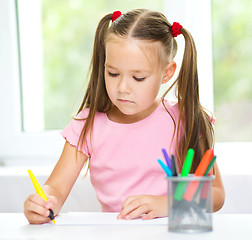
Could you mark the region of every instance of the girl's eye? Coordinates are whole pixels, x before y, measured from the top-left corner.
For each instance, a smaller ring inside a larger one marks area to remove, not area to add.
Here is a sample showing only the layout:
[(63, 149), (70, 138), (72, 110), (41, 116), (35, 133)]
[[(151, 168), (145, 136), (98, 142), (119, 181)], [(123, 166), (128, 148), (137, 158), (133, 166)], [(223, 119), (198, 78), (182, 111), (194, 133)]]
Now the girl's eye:
[(147, 78), (145, 77), (141, 78), (133, 77), (136, 81), (143, 81)]
[(120, 75), (118, 73), (114, 73), (108, 72), (109, 76), (114, 77), (116, 77)]

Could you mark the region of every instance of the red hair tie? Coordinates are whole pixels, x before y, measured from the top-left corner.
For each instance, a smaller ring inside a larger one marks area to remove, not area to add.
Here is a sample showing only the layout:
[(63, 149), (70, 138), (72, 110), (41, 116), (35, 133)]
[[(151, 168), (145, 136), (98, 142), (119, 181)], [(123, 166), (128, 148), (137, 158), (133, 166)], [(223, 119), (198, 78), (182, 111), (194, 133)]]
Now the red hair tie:
[(176, 37), (181, 34), (180, 28), (181, 30), (182, 26), (182, 24), (181, 26), (178, 22), (174, 22), (172, 25), (172, 33), (173, 37)]
[(112, 15), (112, 19), (111, 17), (112, 21), (113, 23), (117, 18), (121, 16), (123, 14), (119, 11), (114, 11)]

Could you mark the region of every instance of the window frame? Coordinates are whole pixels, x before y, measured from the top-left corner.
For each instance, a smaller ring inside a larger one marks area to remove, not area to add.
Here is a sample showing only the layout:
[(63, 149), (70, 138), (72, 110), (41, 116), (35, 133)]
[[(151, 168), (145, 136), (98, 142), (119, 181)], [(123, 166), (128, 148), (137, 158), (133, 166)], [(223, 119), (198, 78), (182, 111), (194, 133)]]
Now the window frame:
[(27, 133), (23, 132), (21, 108), (22, 110), (21, 81), (20, 77), (21, 66), (20, 61), (19, 36), (17, 22), (17, 1), (11, 0), (13, 1), (0, 1), (0, 24), (1, 29), (0, 48), (0, 77), (1, 81), (0, 96), (0, 110), (1, 114), (0, 123), (1, 132), (0, 137), (0, 165), (10, 166), (8, 165), (38, 164), (49, 164), (57, 158), (63, 146), (64, 142), (58, 131), (48, 131), (36, 133)]
[[(21, 108), (22, 109), (21, 82), (20, 78), (21, 70), (18, 27), (17, 24), (17, 0), (11, 1), (0, 1), (0, 26), (1, 30), (0, 47), (0, 79), (1, 83), (0, 94), (0, 110), (1, 114), (0, 123), (0, 165), (25, 165), (29, 164), (42, 165), (54, 164), (59, 157), (65, 141), (58, 130), (35, 133), (29, 133), (23, 132)], [(195, 40), (198, 51), (198, 57), (200, 96), (202, 105), (213, 112), (214, 108), (213, 99), (213, 78), (212, 55), (211, 11), (211, 0), (202, 1), (200, 0), (180, 0), (178, 1), (164, 0), (164, 13), (171, 22), (176, 21), (180, 22), (184, 27), (189, 29)], [(248, 151), (252, 146), (252, 142), (216, 142), (215, 147), (215, 152), (219, 160), (219, 166), (223, 174), (250, 174), (252, 165), (248, 160), (249, 155)], [(178, 43), (183, 45), (183, 39), (178, 36)], [(178, 53), (178, 63), (183, 51)], [(239, 158), (239, 166), (236, 165)], [(193, 11), (200, 8), (200, 11)], [(249, 166), (245, 168), (242, 166)], [(203, 28), (204, 34), (202, 32)]]

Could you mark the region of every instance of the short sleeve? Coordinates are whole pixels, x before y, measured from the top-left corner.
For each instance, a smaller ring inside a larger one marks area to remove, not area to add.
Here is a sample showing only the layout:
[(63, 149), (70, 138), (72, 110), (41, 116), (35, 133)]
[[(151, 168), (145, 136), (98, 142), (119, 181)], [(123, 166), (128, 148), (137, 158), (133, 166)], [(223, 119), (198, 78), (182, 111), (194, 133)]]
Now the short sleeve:
[[(79, 140), (79, 138), (85, 123), (85, 118), (87, 117), (88, 113), (88, 109), (85, 109), (79, 113), (75, 119), (71, 120), (71, 121), (61, 132), (61, 134), (66, 140), (68, 142), (73, 146), (77, 147)], [(84, 154), (88, 157), (90, 157), (88, 143), (88, 141), (86, 141), (87, 137), (83, 143), (82, 145), (80, 141), (80, 145), (78, 147), (78, 151), (82, 152)]]

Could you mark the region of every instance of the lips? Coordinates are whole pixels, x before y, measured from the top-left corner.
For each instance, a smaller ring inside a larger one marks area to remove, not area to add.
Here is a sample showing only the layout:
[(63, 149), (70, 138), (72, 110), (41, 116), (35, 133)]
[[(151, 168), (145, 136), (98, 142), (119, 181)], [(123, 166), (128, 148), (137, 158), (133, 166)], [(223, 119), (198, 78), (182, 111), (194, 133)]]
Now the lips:
[(118, 99), (118, 101), (125, 103), (132, 103), (134, 102), (126, 99)]

